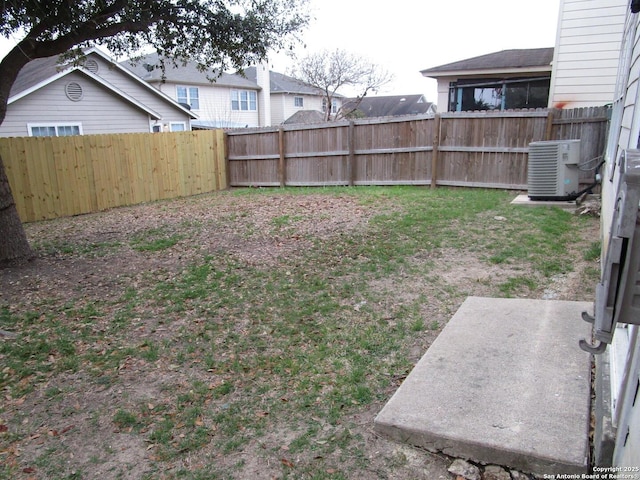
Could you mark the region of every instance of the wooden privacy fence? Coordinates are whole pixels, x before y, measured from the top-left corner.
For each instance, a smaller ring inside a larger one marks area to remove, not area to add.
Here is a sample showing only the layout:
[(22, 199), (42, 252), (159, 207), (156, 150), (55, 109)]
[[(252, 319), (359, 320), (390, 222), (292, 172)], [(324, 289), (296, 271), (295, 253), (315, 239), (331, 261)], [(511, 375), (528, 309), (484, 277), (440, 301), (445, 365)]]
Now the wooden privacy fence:
[(543, 140), (581, 139), (581, 157), (585, 170), (581, 173), (581, 184), (591, 183), (594, 173), (585, 169), (598, 163), (593, 159), (603, 154), (608, 123), (608, 107), (593, 107), (571, 110), (555, 110), (444, 113), (431, 116), (355, 120), (304, 126), (297, 125), (229, 131), (227, 142), (229, 186), (391, 185), (398, 184), (467, 186), (527, 190), (528, 143)]
[(87, 135), (83, 136), (0, 138), (0, 151), (19, 214), (23, 221), (32, 221), (93, 212), (115, 207), (208, 192), (227, 187), (224, 142), (224, 132), (218, 130), (168, 133)]

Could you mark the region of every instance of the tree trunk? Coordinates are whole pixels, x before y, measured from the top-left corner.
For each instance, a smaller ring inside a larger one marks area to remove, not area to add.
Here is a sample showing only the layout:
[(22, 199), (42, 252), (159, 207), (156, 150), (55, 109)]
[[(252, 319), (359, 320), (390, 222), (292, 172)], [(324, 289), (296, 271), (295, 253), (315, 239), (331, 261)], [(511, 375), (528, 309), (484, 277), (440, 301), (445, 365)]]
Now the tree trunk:
[(0, 156), (0, 268), (24, 263), (33, 259), (35, 255), (28, 242), (26, 236), (22, 223), (19, 217), (6, 174), (2, 159)]

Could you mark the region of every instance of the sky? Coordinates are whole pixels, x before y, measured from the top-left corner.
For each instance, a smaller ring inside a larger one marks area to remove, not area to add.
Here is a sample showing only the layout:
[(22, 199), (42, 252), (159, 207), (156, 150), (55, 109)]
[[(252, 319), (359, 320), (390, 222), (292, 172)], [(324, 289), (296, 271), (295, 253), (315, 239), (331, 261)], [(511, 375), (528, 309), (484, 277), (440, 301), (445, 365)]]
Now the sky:
[[(437, 102), (436, 80), (421, 76), (420, 70), (506, 49), (554, 47), (560, 0), (538, 0), (532, 3), (519, 0), (394, 0), (374, 3), (370, 0), (309, 0), (312, 21), (302, 35), (303, 44), (294, 51), (299, 58), (326, 49), (343, 49), (375, 64), (391, 73), (394, 79), (376, 94), (381, 95), (397, 95), (424, 94), (429, 102)], [(290, 73), (294, 60), (285, 55), (274, 53), (269, 58), (270, 68), (281, 73)], [(0, 59), (8, 52), (11, 42), (1, 38), (0, 43)], [(339, 91), (346, 95), (353, 95), (353, 91)]]
[[(299, 57), (325, 49), (343, 49), (356, 54), (384, 68), (395, 76), (393, 81), (377, 94), (394, 95), (425, 94), (428, 101), (436, 102), (436, 81), (422, 76), (420, 70), (506, 49), (555, 47), (560, 0), (538, 0), (532, 3), (519, 0), (394, 0), (374, 3), (370, 0), (310, 0), (313, 20), (303, 36), (306, 47), (295, 50)], [(270, 61), (273, 70), (286, 73), (292, 62), (282, 55), (275, 55)]]

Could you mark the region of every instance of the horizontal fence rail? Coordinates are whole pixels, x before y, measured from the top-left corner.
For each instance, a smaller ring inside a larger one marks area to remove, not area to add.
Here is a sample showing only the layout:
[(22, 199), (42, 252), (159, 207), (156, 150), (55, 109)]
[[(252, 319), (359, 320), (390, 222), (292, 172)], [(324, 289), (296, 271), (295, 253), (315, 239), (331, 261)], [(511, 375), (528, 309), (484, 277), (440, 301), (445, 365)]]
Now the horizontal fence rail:
[(595, 175), (592, 167), (590, 171), (588, 162), (596, 163), (603, 152), (608, 124), (608, 107), (592, 107), (572, 110), (532, 110), (497, 112), (454, 112), (431, 115), (333, 122), (314, 125), (288, 125), (266, 128), (227, 131), (227, 150), (229, 186), (317, 186), (340, 185), (391, 185), (396, 184), (465, 186), (527, 190), (528, 143), (543, 140), (581, 139), (581, 159), (585, 166), (580, 177), (581, 184), (590, 184)]
[(581, 139), (581, 185), (589, 185), (604, 152), (609, 110), (606, 106), (571, 110), (553, 110), (445, 113), (433, 115), (342, 121), (313, 125), (289, 125), (256, 129), (203, 131), (149, 134), (88, 135), (84, 136), (0, 138), (0, 151), (19, 214), (24, 222), (92, 212), (115, 207), (210, 192), (232, 186), (439, 185), (527, 190), (528, 146), (532, 141)]
[(223, 130), (167, 133), (115, 134), (57, 137), (34, 137), (0, 138), (0, 152), (21, 220), (26, 222), (93, 212), (110, 208), (209, 192), (227, 187), (227, 179)]

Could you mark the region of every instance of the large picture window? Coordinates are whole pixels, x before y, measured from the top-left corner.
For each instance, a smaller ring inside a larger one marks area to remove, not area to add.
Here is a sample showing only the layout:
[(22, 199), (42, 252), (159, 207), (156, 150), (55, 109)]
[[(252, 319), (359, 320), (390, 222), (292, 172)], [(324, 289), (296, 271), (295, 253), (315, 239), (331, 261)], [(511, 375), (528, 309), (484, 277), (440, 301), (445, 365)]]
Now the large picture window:
[(231, 90), (231, 104), (232, 110), (239, 111), (257, 111), (257, 95), (255, 91), (241, 90)]
[(52, 136), (61, 136), (82, 135), (82, 128), (81, 124), (27, 124), (29, 136), (37, 137)]
[(548, 103), (550, 78), (537, 78), (535, 79), (476, 80), (459, 81), (450, 85), (449, 106), (449, 111), (498, 110), (533, 108), (546, 108)]

